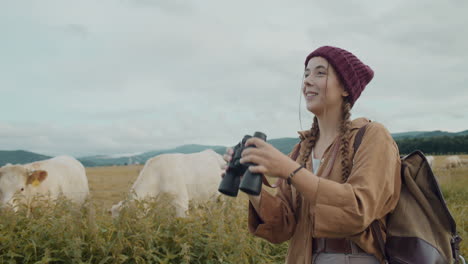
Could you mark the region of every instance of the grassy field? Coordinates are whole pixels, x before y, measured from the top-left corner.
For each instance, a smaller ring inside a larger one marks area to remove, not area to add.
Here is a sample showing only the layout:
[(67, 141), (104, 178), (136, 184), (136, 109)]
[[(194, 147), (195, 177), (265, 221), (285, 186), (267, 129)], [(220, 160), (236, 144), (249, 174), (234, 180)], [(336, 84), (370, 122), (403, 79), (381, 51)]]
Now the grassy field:
[[(445, 156), (436, 156), (433, 170), (438, 179), (441, 186), (444, 197), (451, 213), (454, 217), (457, 224), (457, 231), (464, 240), (461, 244), (461, 251), (466, 260), (468, 257), (468, 220), (467, 222), (468, 214), (468, 167), (466, 166), (449, 169), (448, 170), (443, 168)], [(460, 155), (461, 158), (468, 159), (468, 155)]]
[[(229, 198), (196, 206), (191, 205), (190, 216), (184, 219), (175, 218), (173, 209), (167, 206), (166, 197), (138, 204), (123, 211), (119, 219), (112, 219), (108, 212), (111, 206), (126, 197), (129, 189), (137, 177), (143, 166), (121, 166), (119, 167), (105, 167), (87, 168), (91, 193), (89, 202), (83, 208), (77, 208), (67, 202), (51, 205), (34, 207), (31, 211), (24, 207), (16, 214), (8, 210), (0, 210), (0, 263), (194, 263), (283, 263), (287, 248), (287, 243), (275, 245), (250, 235), (247, 230), (247, 197), (242, 193), (235, 199)], [(468, 241), (468, 229), (466, 219), (468, 215), (468, 167), (457, 168), (448, 170), (442, 168), (444, 156), (436, 156), (434, 171), (440, 182), (449, 207), (457, 222), (460, 235)], [(468, 255), (468, 242), (461, 245), (464, 255)], [(147, 203), (150, 209), (142, 213)]]
[(99, 167), (94, 167), (86, 168), (86, 172), (88, 177), (91, 199), (94, 201), (98, 208), (105, 209), (110, 209), (113, 204), (117, 203), (125, 198), (134, 182), (137, 178), (140, 171), (143, 167), (143, 165), (131, 165), (129, 166)]

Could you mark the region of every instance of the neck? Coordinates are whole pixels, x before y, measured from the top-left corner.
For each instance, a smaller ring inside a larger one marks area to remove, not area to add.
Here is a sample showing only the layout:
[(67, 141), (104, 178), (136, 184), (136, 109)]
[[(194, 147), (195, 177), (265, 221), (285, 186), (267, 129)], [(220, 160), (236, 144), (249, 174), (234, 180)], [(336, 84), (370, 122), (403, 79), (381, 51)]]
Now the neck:
[(337, 107), (332, 109), (327, 109), (327, 112), (316, 115), (320, 131), (320, 138), (326, 142), (331, 142), (339, 133), (340, 126), (342, 121), (341, 107)]

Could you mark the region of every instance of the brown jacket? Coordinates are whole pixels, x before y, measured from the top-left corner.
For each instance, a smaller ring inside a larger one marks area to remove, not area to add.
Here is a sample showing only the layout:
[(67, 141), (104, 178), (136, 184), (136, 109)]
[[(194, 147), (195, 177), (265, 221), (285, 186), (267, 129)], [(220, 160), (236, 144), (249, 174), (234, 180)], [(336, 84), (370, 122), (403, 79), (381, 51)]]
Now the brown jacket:
[[(401, 186), (400, 171), (401, 166), (398, 148), (387, 129), (382, 125), (376, 122), (371, 122), (367, 128), (359, 148), (354, 157), (353, 166), (347, 182), (343, 183), (341, 179), (341, 155), (338, 153), (332, 169), (327, 179), (320, 177), (327, 166), (334, 146), (338, 141), (333, 142), (326, 150), (324, 154), (322, 164), (317, 172), (318, 177), (311, 179), (317, 194), (311, 201), (305, 199), (285, 181), (281, 181), (275, 197), (264, 190), (262, 191), (258, 214), (249, 202), (249, 231), (255, 235), (264, 238), (273, 243), (279, 243), (290, 240), (286, 263), (290, 264), (305, 263), (310, 264), (312, 260), (312, 237), (340, 238), (345, 237), (352, 240), (366, 252), (375, 255), (382, 261), (382, 257), (377, 242), (368, 226), (376, 219), (380, 219), (382, 229), (385, 230), (385, 215), (394, 209), (398, 201)], [(352, 121), (349, 152), (352, 156), (354, 152), (352, 143), (359, 128), (368, 123), (368, 119), (360, 118)], [(300, 133), (301, 142), (293, 148), (292, 154), (301, 145), (297, 161), (306, 153), (305, 139), (310, 136), (309, 130)], [(306, 164), (307, 169), (311, 171), (311, 159)], [(292, 193), (296, 193), (296, 201), (292, 200)]]

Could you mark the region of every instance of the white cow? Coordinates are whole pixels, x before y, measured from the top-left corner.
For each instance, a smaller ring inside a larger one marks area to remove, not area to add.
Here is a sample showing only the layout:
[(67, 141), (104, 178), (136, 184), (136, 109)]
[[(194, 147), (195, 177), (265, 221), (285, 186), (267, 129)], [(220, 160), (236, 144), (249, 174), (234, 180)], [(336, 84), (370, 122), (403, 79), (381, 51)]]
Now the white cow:
[[(148, 160), (130, 190), (130, 200), (134, 199), (141, 200), (146, 198), (155, 197), (161, 194), (167, 194), (173, 198), (171, 205), (175, 207), (177, 217), (185, 217), (188, 210), (190, 200), (194, 200), (201, 201), (215, 198), (219, 196), (217, 189), (221, 179), (222, 166), (226, 163), (222, 156), (210, 149), (201, 152), (190, 154), (165, 154), (159, 155)], [(113, 218), (118, 216), (124, 201), (122, 201), (112, 207), (111, 211)]]
[(450, 156), (445, 159), (445, 168), (450, 169), (448, 168), (453, 168), (460, 167), (461, 165), (461, 161), (459, 157), (457, 156)]
[(433, 167), (434, 159), (434, 157), (432, 156), (426, 156), (426, 159), (431, 168)]
[(83, 203), (89, 193), (88, 182), (86, 175), (85, 169), (79, 161), (69, 156), (59, 156), (51, 159), (20, 165), (14, 165), (8, 164), (0, 168), (0, 204), (7, 204), (12, 205), (16, 210), (16, 199), (12, 199), (15, 194), (20, 193), (24, 195), (22, 197), (28, 201), (36, 195), (50, 195), (50, 198), (55, 199), (62, 195), (79, 204)]
[(465, 165), (464, 166), (468, 165), (468, 159), (461, 159), (461, 165)]

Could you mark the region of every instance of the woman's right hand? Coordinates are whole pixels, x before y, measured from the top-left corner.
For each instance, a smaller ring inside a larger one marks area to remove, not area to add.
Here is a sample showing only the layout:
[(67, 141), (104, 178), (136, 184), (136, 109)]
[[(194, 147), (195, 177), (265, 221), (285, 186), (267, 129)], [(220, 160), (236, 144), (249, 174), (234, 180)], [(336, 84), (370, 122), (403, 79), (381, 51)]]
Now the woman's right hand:
[(233, 152), (234, 154), (233, 148), (228, 147), (226, 150), (225, 155), (224, 153), (223, 158), (226, 162), (226, 164), (222, 165), (222, 168), (224, 171), (221, 176), (224, 177), (225, 174), (227, 170), (229, 162), (232, 160)]
[[(226, 150), (225, 155), (224, 153), (223, 158), (226, 162), (227, 163), (223, 165), (222, 168), (224, 170), (222, 174), (221, 173), (221, 177), (225, 177), (224, 176), (227, 170), (229, 162), (232, 160), (234, 152), (233, 148), (228, 147)], [(248, 195), (248, 197), (256, 211), (259, 213), (259, 204), (261, 195), (258, 196)]]

